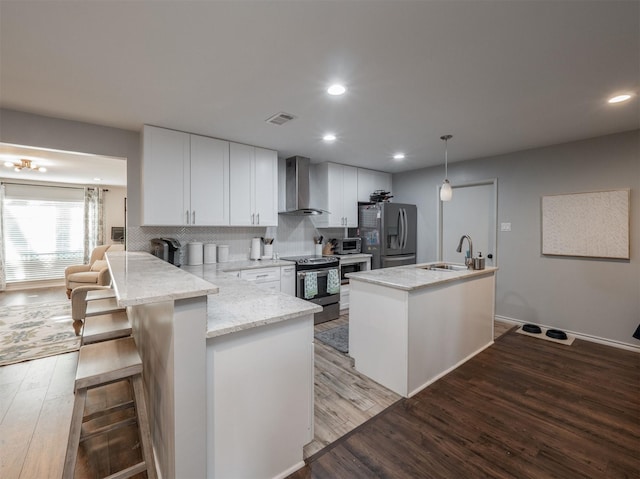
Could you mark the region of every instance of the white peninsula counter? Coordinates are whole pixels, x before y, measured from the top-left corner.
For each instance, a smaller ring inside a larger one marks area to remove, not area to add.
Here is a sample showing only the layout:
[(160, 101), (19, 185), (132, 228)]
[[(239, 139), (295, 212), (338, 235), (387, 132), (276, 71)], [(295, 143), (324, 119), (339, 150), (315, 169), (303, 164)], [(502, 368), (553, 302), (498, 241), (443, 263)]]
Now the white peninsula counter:
[(164, 478), (284, 477), (303, 465), (303, 445), (313, 439), (313, 315), (321, 307), (282, 293), (263, 290), (216, 265), (178, 268), (144, 252), (106, 253), (118, 302), (127, 309), (144, 367), (143, 374), (148, 401), (153, 445), (160, 476)]
[(426, 263), (347, 274), (350, 284), (349, 354), (355, 359), (355, 369), (404, 397), (410, 397), (492, 344), (495, 297), (495, 275), (497, 268), (490, 267), (482, 270), (429, 270), (430, 263)]

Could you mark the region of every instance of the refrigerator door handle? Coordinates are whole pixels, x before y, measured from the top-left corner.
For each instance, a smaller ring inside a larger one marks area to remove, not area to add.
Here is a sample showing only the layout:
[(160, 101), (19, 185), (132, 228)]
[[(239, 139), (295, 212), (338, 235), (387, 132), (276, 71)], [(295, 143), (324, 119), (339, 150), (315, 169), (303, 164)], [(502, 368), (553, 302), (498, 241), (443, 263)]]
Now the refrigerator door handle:
[(398, 209), (397, 226), (397, 246), (400, 250), (402, 248), (403, 230), (403, 224), (402, 209), (400, 208)]
[(401, 211), (402, 219), (402, 241), (401, 248), (404, 249), (406, 248), (407, 234), (407, 220), (406, 211), (403, 207), (399, 210)]
[(406, 250), (408, 239), (409, 228), (408, 221), (408, 216), (406, 208), (404, 209), (405, 225), (405, 234), (404, 247)]

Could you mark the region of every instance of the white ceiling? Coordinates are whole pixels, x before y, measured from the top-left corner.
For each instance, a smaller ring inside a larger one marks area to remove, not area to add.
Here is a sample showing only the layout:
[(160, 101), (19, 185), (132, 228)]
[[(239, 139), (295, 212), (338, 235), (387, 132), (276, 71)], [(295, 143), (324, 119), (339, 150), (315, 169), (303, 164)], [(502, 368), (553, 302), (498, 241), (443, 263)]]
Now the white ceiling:
[[(4, 178), (90, 185), (126, 186), (126, 159), (79, 153), (29, 147), (4, 143), (0, 143), (0, 178)], [(5, 161), (20, 165), (22, 159), (31, 160), (33, 165), (46, 168), (47, 172), (32, 171), (24, 169), (16, 172), (13, 168), (4, 166)]]
[[(141, 1), (0, 1), (0, 103), (2, 107), (138, 131), (146, 123), (276, 149), (282, 158), (296, 154), (310, 157), (314, 162), (331, 161), (394, 172), (444, 163), (444, 145), (439, 136), (450, 133), (449, 161), (460, 161), (640, 128), (640, 1), (542, 1), (532, 0), (490, 1)], [(280, 127), (263, 120), (283, 110), (298, 118)], [(333, 81), (342, 81), (349, 90), (343, 97), (329, 97), (324, 90)], [(637, 94), (629, 103), (608, 105), (607, 97), (626, 90)], [(339, 137), (334, 144), (324, 144), (320, 138), (329, 130)], [(408, 156), (402, 163), (390, 159), (399, 150)]]

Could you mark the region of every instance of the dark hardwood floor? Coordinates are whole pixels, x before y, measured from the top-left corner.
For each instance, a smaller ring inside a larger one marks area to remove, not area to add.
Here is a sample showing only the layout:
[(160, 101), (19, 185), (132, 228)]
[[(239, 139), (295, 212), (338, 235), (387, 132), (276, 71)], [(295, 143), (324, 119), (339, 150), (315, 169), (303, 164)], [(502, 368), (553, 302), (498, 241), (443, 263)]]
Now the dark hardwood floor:
[(412, 398), (403, 399), (309, 459), (304, 468), (289, 476), (290, 479), (363, 478), (640, 478), (640, 354), (579, 340), (570, 347), (510, 332), (497, 339), (494, 345)]

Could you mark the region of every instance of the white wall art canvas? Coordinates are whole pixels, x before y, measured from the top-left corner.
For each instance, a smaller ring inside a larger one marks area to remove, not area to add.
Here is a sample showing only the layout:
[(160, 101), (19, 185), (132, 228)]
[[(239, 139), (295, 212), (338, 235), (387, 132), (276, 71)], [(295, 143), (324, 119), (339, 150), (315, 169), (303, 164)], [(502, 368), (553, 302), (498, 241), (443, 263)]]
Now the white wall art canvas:
[(582, 256), (587, 257), (629, 259), (629, 207), (630, 189), (620, 189), (616, 190), (543, 196), (541, 202), (542, 224), (542, 254), (547, 255)]

